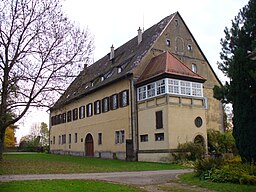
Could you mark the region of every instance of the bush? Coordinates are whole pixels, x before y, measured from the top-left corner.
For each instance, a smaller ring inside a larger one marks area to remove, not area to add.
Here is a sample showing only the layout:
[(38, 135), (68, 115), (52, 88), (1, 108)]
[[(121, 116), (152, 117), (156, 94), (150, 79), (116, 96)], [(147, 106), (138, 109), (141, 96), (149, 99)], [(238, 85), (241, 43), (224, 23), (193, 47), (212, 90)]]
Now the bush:
[(194, 160), (200, 159), (204, 156), (205, 152), (205, 147), (201, 146), (203, 145), (192, 143), (194, 142), (187, 142), (189, 143), (179, 144), (178, 148), (179, 152), (180, 153), (174, 154), (172, 154), (174, 157), (176, 161), (183, 160), (196, 161)]
[(237, 159), (233, 160), (225, 161), (221, 158), (208, 158), (210, 159), (205, 159), (197, 161), (195, 165), (195, 172), (198, 177), (203, 180), (209, 180), (215, 182), (224, 183), (231, 182), (229, 183), (246, 184), (256, 184), (256, 167), (255, 165), (243, 164)]

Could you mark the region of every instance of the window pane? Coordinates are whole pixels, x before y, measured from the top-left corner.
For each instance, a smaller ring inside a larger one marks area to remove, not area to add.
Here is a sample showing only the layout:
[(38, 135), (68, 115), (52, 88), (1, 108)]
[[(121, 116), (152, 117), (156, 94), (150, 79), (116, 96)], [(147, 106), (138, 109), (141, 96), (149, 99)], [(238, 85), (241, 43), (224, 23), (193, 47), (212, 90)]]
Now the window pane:
[(164, 133), (159, 133), (155, 134), (155, 141), (163, 141), (164, 139)]
[(147, 87), (147, 94), (148, 98), (150, 98), (154, 96), (155, 96), (155, 83), (150, 83), (152, 84), (148, 84)]
[(147, 142), (148, 140), (148, 135), (140, 135), (140, 141), (143, 142)]
[(162, 111), (158, 111), (155, 113), (156, 117), (156, 129), (164, 128), (163, 127), (163, 115)]
[(165, 93), (165, 80), (163, 79), (161, 80), (156, 82), (157, 91), (157, 95), (159, 95)]

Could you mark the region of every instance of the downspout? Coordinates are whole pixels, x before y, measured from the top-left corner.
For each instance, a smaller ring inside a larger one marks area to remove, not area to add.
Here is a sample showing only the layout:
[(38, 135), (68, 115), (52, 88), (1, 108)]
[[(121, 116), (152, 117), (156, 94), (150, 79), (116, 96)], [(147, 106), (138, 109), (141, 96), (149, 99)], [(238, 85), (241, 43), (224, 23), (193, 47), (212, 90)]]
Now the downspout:
[(132, 76), (129, 80), (130, 80), (130, 84), (131, 100), (131, 123), (132, 137), (133, 145), (134, 161), (137, 161), (138, 159), (138, 134), (137, 113), (137, 105), (136, 98), (137, 98), (136, 94), (136, 90), (134, 84), (134, 80)]

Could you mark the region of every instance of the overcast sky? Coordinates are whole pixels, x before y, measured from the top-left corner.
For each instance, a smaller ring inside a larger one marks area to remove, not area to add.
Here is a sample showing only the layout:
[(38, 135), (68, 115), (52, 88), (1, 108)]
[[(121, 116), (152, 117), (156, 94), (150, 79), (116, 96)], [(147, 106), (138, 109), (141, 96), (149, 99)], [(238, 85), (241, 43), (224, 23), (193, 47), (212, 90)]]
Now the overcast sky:
[[(218, 71), (216, 63), (220, 61), (219, 54), (221, 50), (220, 39), (224, 37), (224, 27), (230, 28), (232, 19), (236, 16), (241, 8), (248, 3), (248, 0), (156, 0), (130, 0), (126, 1), (118, 0), (66, 0), (63, 7), (68, 17), (75, 22), (82, 28), (89, 28), (90, 32), (94, 37), (95, 46), (94, 57), (94, 61), (98, 60), (109, 52), (112, 44), (117, 48), (132, 38), (137, 35), (137, 31), (139, 27), (146, 29), (157, 23), (166, 16), (178, 11), (190, 30), (200, 47), (221, 81), (225, 80), (220, 71)], [(33, 122), (44, 122), (48, 123), (49, 119), (47, 112), (35, 110), (28, 114), (19, 125), (20, 129), (15, 132), (19, 142), (20, 137), (29, 133), (29, 130)]]

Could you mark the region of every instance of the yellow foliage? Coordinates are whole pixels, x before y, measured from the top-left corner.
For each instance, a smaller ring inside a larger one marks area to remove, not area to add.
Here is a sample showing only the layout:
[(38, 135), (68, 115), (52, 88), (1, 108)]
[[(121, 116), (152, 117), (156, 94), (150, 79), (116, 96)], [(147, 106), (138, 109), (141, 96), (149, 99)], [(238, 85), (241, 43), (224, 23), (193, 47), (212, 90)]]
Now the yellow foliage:
[(15, 137), (14, 128), (12, 127), (8, 127), (6, 130), (5, 135), (4, 146), (7, 147), (15, 147), (15, 142), (16, 144)]

